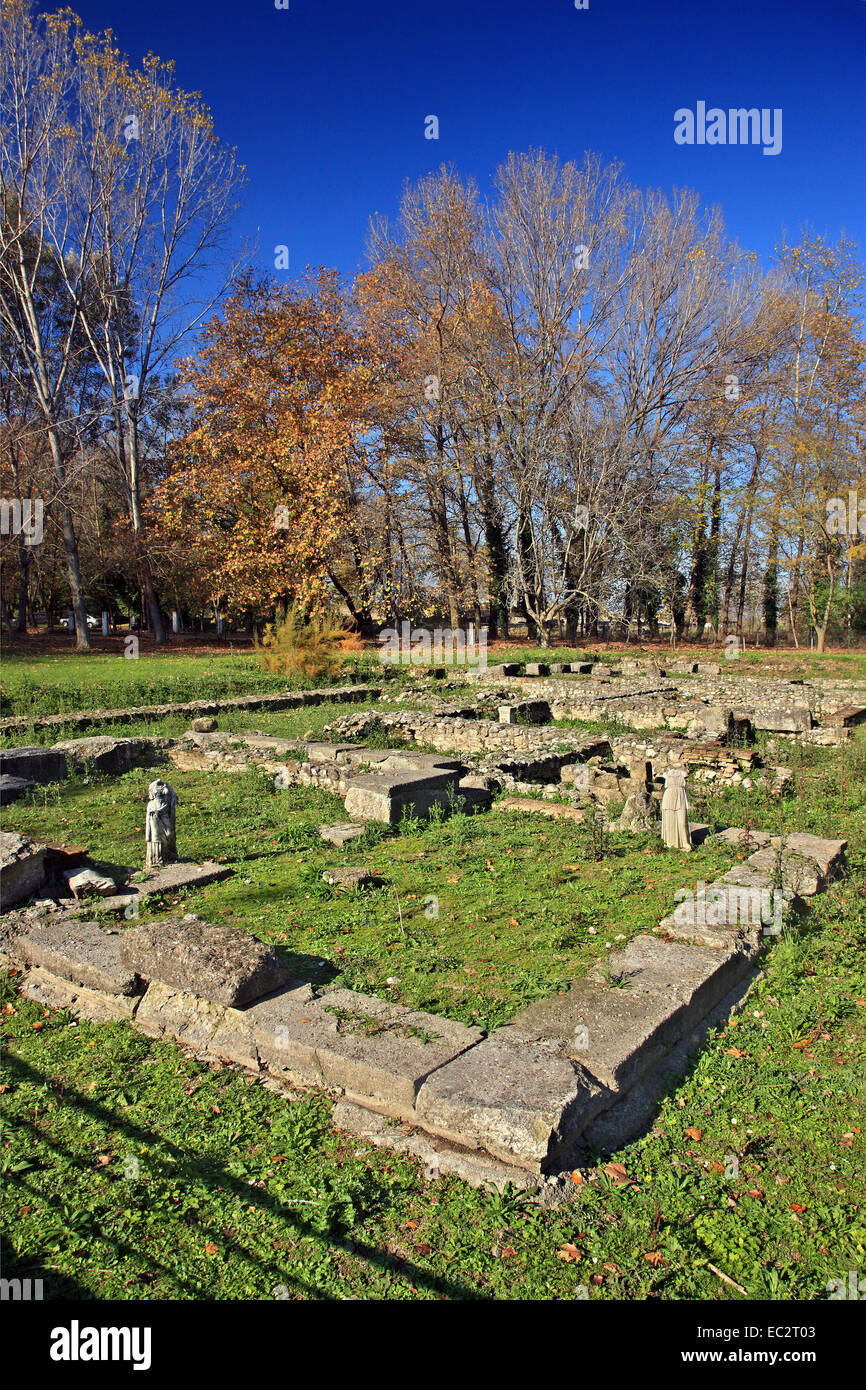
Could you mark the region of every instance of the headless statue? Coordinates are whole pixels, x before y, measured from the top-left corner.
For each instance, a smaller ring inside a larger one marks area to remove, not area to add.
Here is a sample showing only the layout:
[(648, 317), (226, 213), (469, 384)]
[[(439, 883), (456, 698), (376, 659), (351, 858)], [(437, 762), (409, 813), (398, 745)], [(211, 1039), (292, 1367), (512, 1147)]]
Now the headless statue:
[(666, 847), (690, 851), (692, 847), (688, 816), (689, 807), (686, 792), (686, 770), (680, 767), (673, 767), (664, 773), (665, 788), (661, 805), (661, 824), (662, 838)]
[(160, 779), (149, 784), (148, 793), (149, 797), (146, 814), (146, 868), (157, 868), (177, 861), (175, 816), (178, 799), (172, 788)]

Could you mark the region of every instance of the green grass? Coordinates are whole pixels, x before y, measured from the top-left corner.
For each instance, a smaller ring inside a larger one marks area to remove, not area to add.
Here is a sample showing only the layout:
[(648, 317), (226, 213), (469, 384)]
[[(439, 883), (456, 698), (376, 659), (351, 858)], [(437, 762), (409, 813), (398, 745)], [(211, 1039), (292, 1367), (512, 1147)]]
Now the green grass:
[[(310, 705), (294, 710), (277, 711), (257, 710), (222, 711), (217, 718), (219, 731), (240, 734), (255, 731), (287, 738), (319, 737), (326, 726), (345, 715), (380, 708), (371, 702), (328, 701), (317, 705)], [(115, 737), (178, 738), (189, 730), (193, 716), (187, 714), (150, 717), (125, 721), (121, 724), (102, 725), (96, 724), (84, 731), (71, 723), (36, 729), (18, 730), (0, 735), (0, 747), (35, 746), (49, 746), (66, 739), (102, 734)]]
[[(593, 1169), (568, 1203), (547, 1212), (512, 1190), (502, 1195), (470, 1189), (454, 1177), (427, 1181), (422, 1163), (365, 1145), (330, 1128), (328, 1100), (314, 1093), (289, 1102), (231, 1067), (202, 1065), (171, 1042), (152, 1043), (125, 1024), (91, 1025), (7, 993), (3, 1022), (5, 1277), (43, 1278), (46, 1298), (151, 1299), (571, 1300), (669, 1299), (726, 1301), (827, 1299), (827, 1283), (865, 1266), (863, 1060), (866, 940), (866, 900), (862, 880), (833, 888), (799, 930), (774, 946), (745, 1012), (727, 1032), (713, 1036), (688, 1076), (661, 1102), (650, 1134), (615, 1155), (623, 1170)], [(745, 1296), (717, 1278), (711, 1263), (745, 1288)]]
[[(761, 787), (696, 791), (692, 817), (764, 829), (849, 837), (851, 871), (769, 945), (746, 1008), (725, 1031), (713, 1034), (684, 1080), (672, 1081), (645, 1138), (597, 1161), (561, 1208), (546, 1211), (521, 1194), (476, 1192), (454, 1178), (427, 1180), (422, 1162), (374, 1149), (331, 1128), (329, 1099), (314, 1092), (288, 1101), (233, 1067), (200, 1063), (172, 1042), (153, 1043), (125, 1024), (93, 1025), (21, 998), (4, 982), (2, 1068), (5, 1277), (43, 1278), (46, 1298), (141, 1299), (648, 1299), (720, 1301), (827, 1299), (827, 1282), (866, 1270), (866, 1220), (863, 1215), (866, 1113), (866, 730), (840, 749), (779, 748), (796, 775), (785, 799), (773, 798)], [(312, 980), (333, 981), (489, 1028), (507, 1020), (524, 1004), (562, 986), (671, 909), (676, 889), (714, 876), (734, 851), (704, 848), (685, 859), (660, 852), (656, 841), (612, 835), (605, 859), (592, 859), (588, 833), (575, 825), (498, 811), (402, 825), (396, 835), (375, 827), (343, 852), (319, 840), (316, 824), (346, 815), (336, 796), (301, 788), (278, 792), (262, 773), (182, 773), (170, 770), (179, 795), (178, 834), (184, 858), (224, 857), (236, 871), (226, 882), (154, 904), (151, 917), (180, 908), (236, 924), (278, 944)], [(135, 869), (141, 865), (147, 769), (111, 781), (95, 778), (40, 789), (4, 810), (4, 828), (85, 844), (106, 863)], [(292, 714), (221, 716), (220, 727), (298, 735), (334, 716), (326, 706)], [(383, 887), (346, 897), (321, 882), (323, 868), (362, 863), (383, 878)], [(719, 1279), (712, 1265), (743, 1287), (745, 1295)]]
[[(319, 984), (329, 980), (487, 1028), (508, 1020), (524, 1004), (557, 990), (632, 936), (648, 929), (674, 907), (676, 890), (712, 877), (731, 863), (729, 849), (701, 847), (686, 861), (663, 852), (659, 840), (611, 834), (608, 855), (599, 863), (592, 858), (589, 832), (573, 823), (502, 811), (404, 822), (396, 835), (376, 824), (343, 852), (321, 840), (316, 826), (346, 817), (341, 801), (328, 793), (302, 788), (275, 790), (272, 779), (253, 769), (243, 773), (171, 771), (168, 775), (179, 797), (178, 832), (181, 856), (197, 860), (222, 858), (236, 870), (230, 879), (183, 895), (183, 906), (207, 918), (240, 926), (283, 948), (296, 969)], [(86, 842), (92, 855), (110, 871), (141, 867), (143, 811), (152, 770), (140, 769), (119, 778), (72, 781), (36, 791), (7, 809), (4, 826), (40, 837)], [(344, 894), (322, 882), (322, 871), (347, 862), (367, 867), (382, 879), (382, 887)], [(165, 901), (148, 916), (176, 906)]]
[(94, 653), (84, 657), (74, 653), (36, 656), (6, 648), (3, 659), (2, 696), (3, 715), (43, 715), (101, 708), (105, 709), (216, 698), (367, 681), (381, 683), (383, 668), (373, 654), (344, 661), (338, 678), (304, 681), (261, 670), (254, 653), (201, 654), (173, 653), (143, 655), (133, 661), (120, 654)]

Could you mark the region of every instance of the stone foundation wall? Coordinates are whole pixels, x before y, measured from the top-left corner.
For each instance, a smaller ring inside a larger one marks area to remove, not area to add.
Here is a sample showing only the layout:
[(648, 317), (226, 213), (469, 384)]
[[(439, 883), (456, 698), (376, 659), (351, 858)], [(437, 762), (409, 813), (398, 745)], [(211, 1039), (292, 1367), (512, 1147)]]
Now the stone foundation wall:
[[(274, 952), (242, 933), (221, 947), (232, 932), (189, 917), (132, 929), (127, 939), (98, 925), (61, 918), (7, 932), (7, 958), (24, 971), (21, 992), (49, 1007), (64, 1008), (95, 1021), (126, 1020), (154, 1039), (169, 1036), (200, 1053), (297, 1086), (319, 1087), (351, 1104), (407, 1123), (430, 1137), (535, 1175), (557, 1172), (578, 1160), (584, 1133), (604, 1114), (633, 1093), (662, 1061), (752, 971), (763, 937), (775, 930), (754, 907), (780, 884), (787, 903), (814, 895), (841, 869), (846, 843), (801, 834), (780, 840), (751, 836), (758, 848), (702, 894), (659, 924), (660, 938), (641, 934), (571, 989), (523, 1009), (511, 1023), (491, 1033), (343, 988), (317, 990), (298, 980), (234, 1008), (224, 1000), (247, 998), (250, 978), (268, 988)], [(206, 943), (207, 970), (197, 969), (184, 947), (185, 924), (196, 948)], [(724, 838), (741, 850), (744, 831), (731, 831)], [(615, 978), (627, 979), (628, 989), (611, 987)]]

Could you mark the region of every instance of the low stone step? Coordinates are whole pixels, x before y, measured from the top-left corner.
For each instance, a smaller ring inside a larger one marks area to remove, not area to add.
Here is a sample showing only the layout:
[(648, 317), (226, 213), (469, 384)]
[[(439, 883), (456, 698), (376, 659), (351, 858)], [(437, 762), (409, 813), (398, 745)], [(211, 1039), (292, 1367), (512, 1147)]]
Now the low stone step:
[(76, 1017), (83, 1017), (92, 1022), (106, 1022), (120, 1020), (131, 1021), (135, 1016), (141, 997), (106, 993), (72, 982), (41, 967), (33, 967), (27, 971), (20, 986), (22, 994), (47, 1008), (58, 1009), (67, 1009)]
[(234, 873), (232, 866), (209, 861), (199, 864), (180, 861), (147, 872), (133, 885), (139, 896), (143, 897), (195, 887), (202, 887), (214, 882), (223, 880)]
[(626, 1091), (739, 982), (752, 964), (747, 954), (729, 947), (725, 952), (659, 941), (651, 936), (638, 936), (623, 950), (612, 953), (607, 963), (611, 976), (622, 978), (622, 987), (612, 988), (603, 978), (576, 980), (565, 994), (550, 996), (525, 1008), (499, 1033), (526, 1042), (542, 1042), (557, 1046), (562, 1055), (578, 1063), (591, 1078), (612, 1095)]
[(576, 1065), (551, 1046), (516, 1041), (499, 1029), (475, 1047), (433, 1073), (420, 1088), (415, 1105), (419, 1123), (429, 1131), (457, 1144), (484, 1149), (498, 1158), (536, 1172), (555, 1170), (561, 1152), (606, 1103), (605, 1093)]
[(562, 819), (582, 823), (585, 818), (585, 812), (579, 808), (538, 798), (509, 796), (501, 799), (496, 805), (496, 810), (539, 814), (552, 819)]
[(495, 1159), (481, 1150), (472, 1151), (432, 1136), (409, 1123), (395, 1125), (379, 1114), (359, 1105), (343, 1100), (335, 1104), (331, 1118), (335, 1128), (350, 1133), (365, 1143), (416, 1156), (424, 1162), (427, 1182), (434, 1182), (442, 1176), (454, 1174), (475, 1188), (495, 1188), (501, 1191), (510, 1186), (526, 1190), (537, 1190), (539, 1180), (529, 1171)]
[(49, 921), (43, 925), (31, 927), (12, 939), (9, 950), (10, 956), (29, 966), (38, 966), (75, 983), (112, 995), (134, 996), (143, 992), (144, 987), (135, 971), (129, 968), (121, 958), (121, 939), (119, 935), (108, 933), (95, 922)]
[(428, 1075), (478, 1043), (483, 1036), (481, 1030), (350, 990), (329, 990), (317, 998), (304, 989), (283, 991), (242, 1011), (262, 1063), (302, 1084), (315, 1084), (339, 1090), (366, 1105), (393, 1113), (412, 1114), (418, 1089)]

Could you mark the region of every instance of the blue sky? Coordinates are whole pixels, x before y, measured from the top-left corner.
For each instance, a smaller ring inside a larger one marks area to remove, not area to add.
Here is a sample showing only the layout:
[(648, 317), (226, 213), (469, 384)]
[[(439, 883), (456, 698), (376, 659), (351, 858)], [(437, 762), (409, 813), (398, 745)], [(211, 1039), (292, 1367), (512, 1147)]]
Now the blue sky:
[[(783, 228), (794, 236), (805, 222), (834, 239), (844, 228), (866, 254), (866, 0), (589, 0), (589, 10), (576, 11), (573, 0), (292, 0), (288, 10), (277, 10), (272, 0), (71, 0), (89, 29), (113, 28), (119, 47), (138, 61), (148, 49), (176, 60), (179, 84), (203, 92), (222, 138), (237, 147), (250, 179), (237, 233), (258, 236), (261, 267), (272, 270), (274, 245), (289, 245), (292, 274), (322, 263), (349, 275), (362, 264), (366, 224), (374, 211), (393, 216), (403, 183), (450, 161), (487, 191), (492, 171), (509, 151), (538, 146), (578, 160), (587, 148), (624, 162), (626, 176), (641, 186), (695, 188), (706, 201), (722, 205), (731, 234), (767, 260)], [(759, 146), (677, 146), (673, 137), (676, 108), (707, 106), (783, 109), (782, 153), (766, 157)], [(424, 139), (425, 116), (439, 116), (440, 139)]]

